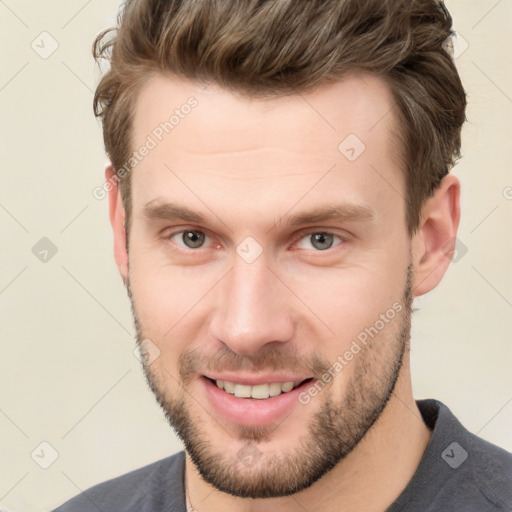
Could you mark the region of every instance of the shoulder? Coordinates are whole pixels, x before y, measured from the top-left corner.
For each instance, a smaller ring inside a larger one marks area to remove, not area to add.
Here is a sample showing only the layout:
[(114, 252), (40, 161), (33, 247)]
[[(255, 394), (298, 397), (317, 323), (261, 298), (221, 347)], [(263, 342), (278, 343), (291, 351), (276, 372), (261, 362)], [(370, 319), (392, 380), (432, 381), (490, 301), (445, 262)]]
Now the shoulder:
[(512, 511), (512, 453), (487, 441), (468, 431), (445, 405), (438, 401), (430, 400), (422, 402), (422, 412), (427, 423), (435, 424), (434, 434), (430, 451), (430, 460), (435, 459), (431, 466), (439, 480), (436, 498), (445, 505), (449, 505), (454, 510), (459, 510), (462, 503), (466, 511), (477, 511), (508, 512)]
[(185, 510), (183, 492), (184, 451), (118, 477), (99, 484), (81, 493), (54, 511), (55, 512), (96, 512), (100, 510), (104, 512), (132, 512), (157, 512), (161, 510)]
[(490, 502), (496, 506), (496, 510), (512, 511), (512, 453), (507, 451), (472, 434), (468, 434), (468, 458), (471, 462), (471, 468), (476, 486), (482, 495)]

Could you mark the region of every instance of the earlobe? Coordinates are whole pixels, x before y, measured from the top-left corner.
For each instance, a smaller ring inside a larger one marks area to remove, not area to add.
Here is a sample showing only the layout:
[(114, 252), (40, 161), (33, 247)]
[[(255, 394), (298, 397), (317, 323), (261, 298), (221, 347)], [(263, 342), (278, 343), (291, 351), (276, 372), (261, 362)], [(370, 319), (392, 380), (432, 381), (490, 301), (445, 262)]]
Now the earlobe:
[(108, 198), (109, 202), (109, 215), (114, 237), (114, 254), (116, 263), (122, 279), (126, 284), (128, 276), (128, 258), (126, 241), (125, 220), (125, 213), (121, 195), (118, 184), (119, 180), (111, 163), (106, 166), (105, 173), (105, 180), (108, 185), (109, 194)]
[(453, 175), (447, 175), (442, 180), (433, 197), (429, 198), (423, 208), (421, 223), (412, 241), (413, 249), (414, 278), (413, 285), (413, 296), (419, 296), (429, 292), (439, 284), (448, 267), (455, 248), (456, 236), (460, 218), (460, 181)]

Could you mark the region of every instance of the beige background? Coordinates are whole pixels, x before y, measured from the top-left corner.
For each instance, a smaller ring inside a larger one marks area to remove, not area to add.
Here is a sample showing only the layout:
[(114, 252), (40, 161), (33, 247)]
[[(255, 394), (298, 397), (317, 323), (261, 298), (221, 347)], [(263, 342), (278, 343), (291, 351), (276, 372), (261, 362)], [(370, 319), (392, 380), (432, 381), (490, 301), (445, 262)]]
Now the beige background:
[[(0, 200), (1, 251), (0, 280), (0, 501), (6, 508), (26, 512), (48, 510), (93, 484), (180, 450), (180, 445), (155, 404), (133, 353), (134, 341), (129, 304), (113, 261), (106, 202), (93, 199), (92, 189), (102, 183), (104, 162), (101, 129), (91, 112), (92, 93), (98, 78), (89, 49), (96, 33), (114, 22), (118, 0), (44, 1), (8, 0), (0, 2), (0, 102), (1, 120), (0, 147), (1, 177)], [(415, 304), (421, 309), (414, 316), (412, 355), (416, 397), (437, 397), (446, 403), (469, 429), (512, 452), (512, 285), (511, 256), (512, 182), (511, 163), (512, 69), (510, 65), (512, 4), (509, 0), (449, 0), (447, 4), (468, 47), (456, 60), (471, 102), (464, 134), (464, 157), (454, 171), (463, 183), (462, 199), (463, 213), (459, 238), (464, 248), (439, 288)], [(59, 251), (44, 264), (31, 251), (42, 237), (48, 237)], [(52, 49), (49, 36), (39, 36), (45, 30), (60, 46), (45, 60), (31, 48), (32, 40), (40, 53)], [(36, 463), (51, 462), (52, 449), (40, 443), (48, 442), (59, 456), (46, 471)]]

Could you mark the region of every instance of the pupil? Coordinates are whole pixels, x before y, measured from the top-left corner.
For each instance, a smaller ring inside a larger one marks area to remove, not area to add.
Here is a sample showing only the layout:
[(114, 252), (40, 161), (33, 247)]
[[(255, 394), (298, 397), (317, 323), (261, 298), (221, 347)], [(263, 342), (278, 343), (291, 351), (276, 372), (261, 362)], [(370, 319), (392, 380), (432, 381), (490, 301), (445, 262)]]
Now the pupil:
[(190, 232), (185, 232), (183, 235), (183, 241), (185, 245), (191, 248), (196, 248), (201, 246), (204, 242), (204, 234), (203, 234), (199, 232), (192, 231), (188, 231)]
[(318, 249), (323, 250), (329, 249), (332, 245), (333, 243), (333, 239), (332, 235), (330, 235), (322, 233), (317, 233), (319, 234), (314, 234), (311, 238), (313, 246)]

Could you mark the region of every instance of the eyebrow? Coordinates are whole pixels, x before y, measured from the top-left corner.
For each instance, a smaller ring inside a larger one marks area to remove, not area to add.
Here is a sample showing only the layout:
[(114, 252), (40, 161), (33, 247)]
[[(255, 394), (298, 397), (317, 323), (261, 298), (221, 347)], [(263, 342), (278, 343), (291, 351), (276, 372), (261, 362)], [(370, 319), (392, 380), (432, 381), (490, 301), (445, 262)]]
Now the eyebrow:
[[(366, 206), (350, 203), (333, 205), (326, 205), (293, 215), (286, 214), (275, 225), (279, 224), (286, 218), (284, 223), (288, 227), (295, 227), (301, 225), (319, 223), (325, 221), (352, 222), (360, 222), (373, 220), (375, 216), (373, 210)], [(149, 220), (166, 220), (168, 221), (179, 220), (201, 224), (209, 223), (212, 217), (208, 217), (183, 205), (157, 200), (152, 200), (144, 206), (143, 213), (144, 217)]]
[(163, 203), (158, 200), (152, 200), (144, 206), (143, 213), (144, 217), (149, 220), (183, 220), (188, 222), (201, 223), (205, 223), (208, 219), (201, 214), (185, 206), (174, 203)]
[(330, 220), (345, 222), (356, 222), (370, 221), (375, 217), (374, 212), (371, 208), (361, 205), (349, 203), (343, 204), (329, 205), (318, 207), (305, 212), (289, 216), (285, 223), (288, 226), (293, 226), (317, 223)]

